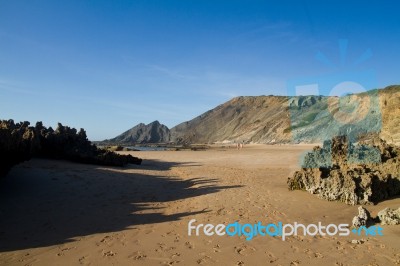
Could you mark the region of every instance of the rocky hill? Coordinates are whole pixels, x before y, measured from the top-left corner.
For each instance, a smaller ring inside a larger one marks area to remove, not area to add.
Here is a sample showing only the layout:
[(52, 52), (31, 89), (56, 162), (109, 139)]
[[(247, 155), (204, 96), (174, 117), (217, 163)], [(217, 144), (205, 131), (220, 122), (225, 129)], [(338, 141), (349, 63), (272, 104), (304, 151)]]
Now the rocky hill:
[(105, 140), (101, 143), (123, 144), (146, 143), (164, 143), (170, 141), (170, 131), (167, 126), (159, 123), (159, 121), (155, 121), (146, 125), (141, 123), (128, 130), (114, 138), (113, 139)]
[(246, 142), (257, 143), (299, 143), (303, 142), (310, 143), (321, 142), (339, 135), (347, 135), (353, 143), (359, 134), (379, 133), (381, 138), (390, 143), (400, 143), (400, 86), (389, 86), (384, 89), (340, 97), (314, 96), (297, 96), (293, 97), (279, 96), (242, 96), (234, 98), (229, 101), (214, 108), (189, 121), (184, 122), (170, 129), (156, 121), (147, 125), (142, 123), (112, 139), (101, 142), (103, 144), (164, 143), (169, 142), (180, 143)]
[(400, 143), (400, 86), (390, 86), (381, 90), (374, 90), (364, 93), (340, 97), (308, 96), (287, 97), (281, 96), (245, 96), (237, 97), (189, 121), (180, 124), (171, 129), (171, 141), (182, 143), (204, 143), (230, 141), (241, 141), (257, 143), (314, 142), (320, 142), (338, 135), (346, 135), (355, 137), (361, 133), (372, 133), (379, 132), (382, 138), (389, 142)]

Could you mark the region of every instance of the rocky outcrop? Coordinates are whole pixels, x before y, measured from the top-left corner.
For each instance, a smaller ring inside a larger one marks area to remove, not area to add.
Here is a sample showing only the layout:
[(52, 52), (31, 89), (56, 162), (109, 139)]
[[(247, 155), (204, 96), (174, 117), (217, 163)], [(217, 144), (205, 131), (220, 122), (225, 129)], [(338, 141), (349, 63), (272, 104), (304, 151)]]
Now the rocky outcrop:
[(167, 126), (159, 123), (159, 121), (155, 121), (147, 125), (141, 123), (128, 130), (114, 138), (102, 141), (102, 144), (133, 144), (154, 143), (164, 143), (169, 142), (170, 138), (170, 131)]
[(0, 176), (4, 176), (10, 169), (14, 165), (36, 156), (55, 159), (64, 159), (84, 163), (117, 166), (122, 166), (129, 163), (136, 164), (141, 164), (141, 159), (128, 155), (121, 155), (105, 150), (99, 149), (87, 139), (86, 132), (82, 129), (78, 132), (76, 129), (65, 126), (59, 123), (56, 130), (44, 127), (41, 122), (36, 123), (35, 127), (30, 126), (29, 122), (14, 123), (13, 120), (4, 120), (0, 122), (0, 156), (2, 160), (0, 168)]
[(357, 227), (356, 228), (363, 226), (367, 226), (371, 221), (371, 216), (368, 210), (361, 206), (359, 207), (358, 208), (358, 215), (353, 218), (352, 223), (353, 227)]
[(390, 208), (386, 208), (378, 212), (377, 217), (372, 217), (367, 209), (359, 205), (358, 210), (358, 215), (353, 218), (352, 223), (353, 227), (358, 228), (364, 226), (364, 227), (368, 227), (373, 225), (379, 223), (382, 225), (396, 225), (400, 224), (400, 208), (394, 210)]
[(382, 225), (396, 225), (400, 224), (400, 208), (399, 208), (396, 210), (394, 210), (390, 208), (386, 208), (378, 212), (378, 217)]
[(29, 122), (23, 122), (15, 124), (13, 120), (4, 120), (0, 122), (0, 155), (1, 159), (0, 170), (0, 176), (4, 176), (14, 165), (19, 163), (30, 159), (32, 155), (40, 149), (40, 142), (39, 137), (33, 129), (29, 127)]
[(289, 177), (287, 182), (290, 190), (304, 190), (316, 195), (320, 198), (332, 201), (340, 201), (350, 205), (363, 204), (372, 204), (400, 194), (400, 148), (389, 144), (375, 136), (364, 140), (355, 145), (347, 140), (344, 136), (334, 137), (331, 141), (325, 141), (323, 147), (315, 147), (314, 150), (306, 155), (301, 170), (295, 172), (292, 177)]

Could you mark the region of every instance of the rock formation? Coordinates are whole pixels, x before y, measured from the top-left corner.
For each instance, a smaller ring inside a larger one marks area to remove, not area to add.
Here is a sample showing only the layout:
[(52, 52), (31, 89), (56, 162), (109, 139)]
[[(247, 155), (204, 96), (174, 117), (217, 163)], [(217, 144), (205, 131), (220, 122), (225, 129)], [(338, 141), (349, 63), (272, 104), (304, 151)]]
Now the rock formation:
[(394, 210), (390, 208), (386, 208), (378, 212), (378, 217), (382, 225), (395, 225), (400, 224), (400, 208), (399, 208), (396, 210)]
[(19, 163), (30, 159), (32, 155), (39, 150), (40, 146), (40, 141), (38, 136), (35, 131), (31, 128), (29, 128), (29, 122), (23, 122), (15, 124), (13, 120), (4, 121), (0, 121), (0, 155), (1, 159), (0, 170), (0, 176), (4, 176), (11, 168), (14, 165)]
[(363, 204), (372, 204), (394, 196), (400, 195), (400, 148), (389, 144), (375, 136), (360, 142), (356, 145), (350, 142), (343, 136), (332, 138), (332, 141), (325, 141), (323, 147), (314, 147), (313, 151), (309, 153), (305, 156), (303, 165), (301, 170), (295, 172), (292, 177), (288, 177), (288, 186), (290, 190), (304, 190), (316, 195), (320, 198), (332, 201), (340, 201), (350, 205)]
[(29, 159), (35, 156), (56, 159), (64, 159), (84, 163), (117, 166), (122, 166), (129, 163), (136, 164), (141, 164), (141, 159), (128, 155), (121, 155), (108, 151), (99, 149), (87, 139), (86, 132), (82, 129), (78, 132), (76, 129), (65, 126), (59, 123), (56, 130), (44, 127), (41, 122), (37, 122), (35, 127), (30, 126), (29, 122), (16, 123), (12, 120), (2, 120), (0, 123), (0, 157), (3, 159), (0, 167), (0, 176), (4, 176), (10, 169), (14, 165)]
[(400, 224), (400, 208), (394, 210), (390, 208), (386, 208), (378, 212), (377, 217), (372, 217), (367, 209), (359, 205), (358, 210), (358, 215), (353, 218), (352, 223), (353, 227), (358, 228), (363, 226), (368, 227), (377, 223), (379, 223), (382, 225), (396, 225)]
[(368, 210), (364, 208), (361, 206), (359, 206), (358, 209), (358, 215), (353, 218), (352, 223), (353, 227), (357, 227), (356, 228), (363, 226), (367, 226), (371, 221), (371, 216)]

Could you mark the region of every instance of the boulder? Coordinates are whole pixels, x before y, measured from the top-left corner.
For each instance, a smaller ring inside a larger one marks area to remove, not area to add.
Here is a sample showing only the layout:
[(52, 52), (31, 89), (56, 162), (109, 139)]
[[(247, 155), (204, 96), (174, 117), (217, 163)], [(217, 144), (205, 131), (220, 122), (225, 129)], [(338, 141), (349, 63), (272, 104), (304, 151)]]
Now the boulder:
[(338, 136), (329, 141), (324, 142), (323, 147), (315, 147), (312, 152), (308, 153), (305, 157), (301, 170), (295, 172), (292, 177), (289, 177), (287, 182), (289, 190), (304, 190), (316, 195), (320, 198), (332, 201), (340, 201), (350, 205), (365, 204), (373, 204), (391, 197), (400, 195), (400, 148), (393, 145), (388, 144), (384, 141), (376, 137), (370, 137), (356, 144), (351, 142), (344, 136)]
[(363, 226), (367, 226), (371, 221), (371, 216), (368, 210), (361, 206), (359, 206), (358, 209), (358, 215), (353, 218), (352, 223), (353, 227), (357, 228)]
[(400, 224), (400, 208), (399, 208), (396, 210), (394, 210), (390, 208), (386, 208), (378, 212), (378, 217), (382, 225), (395, 225)]

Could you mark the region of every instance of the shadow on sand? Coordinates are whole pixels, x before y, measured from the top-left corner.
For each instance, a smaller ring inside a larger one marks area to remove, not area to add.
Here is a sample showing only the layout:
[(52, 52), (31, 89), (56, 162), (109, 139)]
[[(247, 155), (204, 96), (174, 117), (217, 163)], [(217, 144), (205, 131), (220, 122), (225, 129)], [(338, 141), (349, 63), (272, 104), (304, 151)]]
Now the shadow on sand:
[[(163, 203), (170, 201), (180, 200), (217, 192), (223, 189), (235, 188), (239, 186), (217, 186), (216, 180), (205, 178), (195, 178), (184, 180), (176, 178), (143, 174), (129, 173), (129, 168), (108, 168), (90, 165), (84, 165), (61, 161), (35, 159), (14, 168), (7, 177), (0, 181), (0, 252), (42, 247), (76, 241), (74, 238), (99, 233), (114, 232), (144, 224), (154, 224), (178, 220), (184, 217), (206, 212), (205, 210), (190, 212), (179, 212), (171, 214), (164, 214)], [(143, 166), (131, 167), (162, 171), (181, 164), (155, 161), (147, 161)]]
[(138, 166), (137, 165), (133, 165), (129, 166), (128, 167), (136, 169), (151, 170), (165, 171), (169, 170), (174, 167), (178, 166), (181, 167), (186, 167), (201, 166), (203, 165), (193, 162), (182, 162), (176, 163), (178, 162), (171, 162), (159, 160), (147, 159), (143, 160), (142, 164)]

